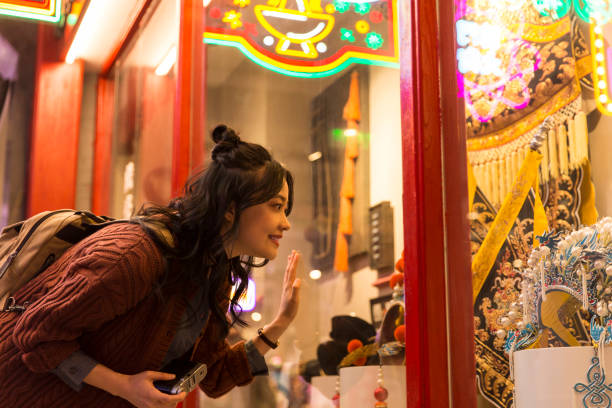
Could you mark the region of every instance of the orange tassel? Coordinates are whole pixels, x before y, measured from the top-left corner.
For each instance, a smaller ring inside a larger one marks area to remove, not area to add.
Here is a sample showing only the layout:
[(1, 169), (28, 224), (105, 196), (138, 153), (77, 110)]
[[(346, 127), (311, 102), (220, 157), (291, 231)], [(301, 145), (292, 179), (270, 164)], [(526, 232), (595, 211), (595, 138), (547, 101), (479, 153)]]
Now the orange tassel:
[[(346, 136), (345, 154), (345, 158), (355, 160), (359, 157), (359, 145), (357, 136)], [(356, 124), (354, 129), (357, 130)], [(352, 128), (350, 125), (349, 127), (351, 130)]]
[(344, 159), (344, 171), (342, 183), (340, 193), (340, 197), (350, 198), (354, 198), (355, 194), (355, 161), (348, 159)]
[(334, 269), (341, 272), (348, 272), (348, 243), (346, 238), (344, 234), (338, 229), (336, 241), (335, 255), (334, 262)]
[(340, 208), (339, 221), (338, 230), (347, 235), (352, 235), (352, 203), (350, 199), (341, 196), (340, 201)]
[(343, 111), (343, 120), (360, 122), (360, 108), (359, 85), (359, 80), (357, 71), (353, 71), (351, 75), (351, 81), (349, 91), (349, 96), (346, 104)]

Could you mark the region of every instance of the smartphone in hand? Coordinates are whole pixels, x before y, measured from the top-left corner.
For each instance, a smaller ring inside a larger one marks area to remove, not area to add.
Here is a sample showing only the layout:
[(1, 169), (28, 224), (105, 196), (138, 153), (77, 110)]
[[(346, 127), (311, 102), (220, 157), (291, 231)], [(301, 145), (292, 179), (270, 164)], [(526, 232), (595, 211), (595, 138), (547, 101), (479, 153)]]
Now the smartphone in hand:
[(207, 365), (185, 360), (173, 360), (159, 371), (174, 374), (176, 377), (172, 380), (158, 380), (153, 382), (153, 385), (162, 392), (168, 394), (178, 394), (184, 391), (188, 393), (195, 389), (199, 383), (203, 380), (207, 372)]

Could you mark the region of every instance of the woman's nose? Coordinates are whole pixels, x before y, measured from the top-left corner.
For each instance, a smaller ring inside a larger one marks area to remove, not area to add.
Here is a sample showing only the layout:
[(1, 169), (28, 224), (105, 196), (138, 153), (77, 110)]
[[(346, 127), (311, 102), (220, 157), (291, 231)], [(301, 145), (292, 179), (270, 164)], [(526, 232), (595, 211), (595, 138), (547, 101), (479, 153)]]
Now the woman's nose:
[(286, 215), (283, 215), (282, 226), (283, 229), (285, 230), (289, 230), (291, 227), (291, 225)]

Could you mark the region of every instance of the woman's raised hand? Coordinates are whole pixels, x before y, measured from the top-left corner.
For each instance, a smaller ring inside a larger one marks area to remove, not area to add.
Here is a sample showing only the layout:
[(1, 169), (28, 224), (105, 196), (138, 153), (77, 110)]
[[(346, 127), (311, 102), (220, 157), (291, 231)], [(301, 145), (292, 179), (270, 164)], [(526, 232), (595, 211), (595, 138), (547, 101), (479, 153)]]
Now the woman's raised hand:
[(301, 284), (301, 280), (296, 277), (297, 268), (301, 255), (298, 251), (293, 250), (289, 256), (287, 266), (285, 271), (282, 289), (280, 305), (279, 311), (276, 320), (283, 325), (288, 326), (294, 319), (297, 313), (299, 305), (299, 291)]

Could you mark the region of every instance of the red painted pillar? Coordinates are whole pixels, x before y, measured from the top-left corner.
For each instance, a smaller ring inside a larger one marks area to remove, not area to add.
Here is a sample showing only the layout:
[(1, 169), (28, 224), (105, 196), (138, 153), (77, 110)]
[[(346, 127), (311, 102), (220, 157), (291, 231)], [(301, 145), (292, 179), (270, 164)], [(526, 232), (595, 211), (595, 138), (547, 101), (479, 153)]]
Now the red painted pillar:
[[(202, 0), (181, 0), (179, 37), (177, 69), (178, 73), (177, 77), (176, 100), (174, 117), (172, 176), (172, 195), (176, 196), (181, 194), (181, 190), (189, 176), (203, 164), (204, 151), (205, 117), (205, 47), (203, 42), (204, 24), (205, 15)], [(183, 408), (194, 408), (198, 406), (197, 390), (190, 394), (182, 405)]]
[(471, 291), (471, 274), (468, 243), (466, 158), (464, 109), (458, 100), (455, 75), (453, 1), (441, 0), (438, 4), (429, 0), (398, 1), (400, 9), (402, 129), (405, 259), (407, 406), (411, 408), (436, 407), (476, 407), (475, 396)]
[(94, 146), (94, 161), (92, 191), (92, 211), (97, 214), (104, 215), (109, 215), (110, 211), (110, 199), (112, 144), (113, 114), (114, 116), (114, 80), (102, 77), (98, 79), (97, 94), (96, 121), (96, 132)]
[(181, 9), (178, 54), (178, 68), (174, 128), (173, 160), (172, 175), (172, 190), (174, 195), (180, 194), (180, 190), (194, 169), (202, 165), (204, 154), (204, 148), (205, 92), (205, 48), (203, 43), (204, 21), (204, 11), (202, 1), (194, 0), (181, 0)]
[(58, 57), (61, 46), (54, 36), (53, 27), (39, 25), (36, 83), (30, 149), (30, 167), (27, 200), (27, 217), (42, 211), (63, 208), (73, 208), (75, 204), (79, 130), (83, 81), (83, 64), (79, 62), (69, 65), (59, 61)]

